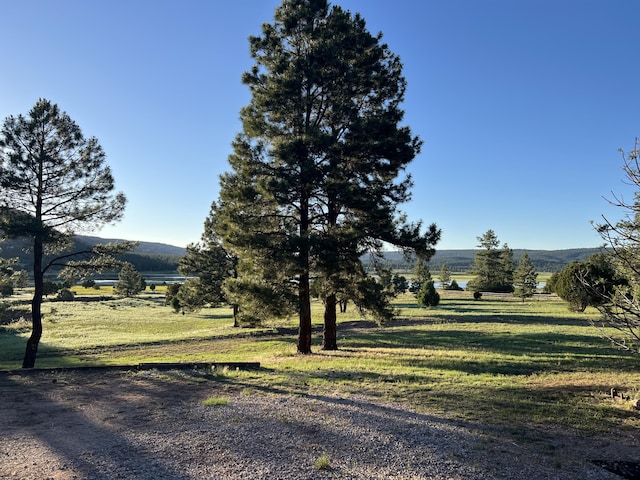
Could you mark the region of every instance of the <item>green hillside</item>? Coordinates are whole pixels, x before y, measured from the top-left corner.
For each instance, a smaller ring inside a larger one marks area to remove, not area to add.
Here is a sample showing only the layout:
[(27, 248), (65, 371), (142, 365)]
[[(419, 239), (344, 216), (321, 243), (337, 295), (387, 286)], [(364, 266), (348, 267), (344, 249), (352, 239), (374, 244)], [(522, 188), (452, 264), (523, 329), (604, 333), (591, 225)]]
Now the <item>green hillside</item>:
[[(177, 269), (179, 258), (185, 254), (185, 249), (167, 244), (152, 242), (140, 242), (139, 246), (132, 252), (123, 256), (123, 260), (130, 262), (140, 271), (172, 271)], [(561, 270), (572, 261), (583, 261), (591, 255), (600, 252), (600, 248), (577, 248), (560, 250), (535, 250), (513, 249), (514, 260), (517, 264), (523, 252), (527, 253), (538, 271), (551, 272)], [(439, 270), (443, 263), (446, 263), (451, 271), (467, 271), (471, 269), (477, 250), (472, 249), (460, 250), (438, 250), (428, 264), (432, 272)], [(23, 240), (7, 240), (0, 244), (0, 257), (7, 258), (19, 257), (19, 268), (31, 270), (31, 257), (24, 251), (29, 245)], [(385, 263), (390, 267), (397, 270), (412, 270), (414, 261), (405, 259), (401, 252), (391, 251), (385, 253)], [(75, 249), (85, 249), (99, 243), (117, 242), (117, 239), (108, 239), (92, 236), (77, 236), (75, 240)], [(370, 262), (369, 256), (364, 256), (363, 261), (366, 267)]]
[[(523, 252), (527, 253), (531, 261), (538, 271), (552, 272), (561, 270), (572, 261), (582, 261), (592, 255), (601, 251), (599, 248), (579, 248), (575, 249), (553, 250), (536, 250), (514, 249), (513, 261), (517, 264)], [(478, 250), (470, 249), (466, 250), (438, 250), (429, 263), (429, 268), (434, 272), (440, 269), (445, 262), (451, 271), (457, 272), (470, 270), (473, 266), (475, 255)], [(414, 261), (405, 259), (402, 252), (385, 252), (384, 256), (386, 264), (390, 267), (397, 270), (412, 270)], [(369, 264), (369, 259), (364, 257), (365, 264)]]
[[(121, 259), (131, 263), (140, 271), (173, 271), (177, 269), (179, 258), (185, 254), (185, 248), (160, 243), (148, 242), (140, 242), (139, 246), (130, 253), (123, 255)], [(18, 269), (25, 269), (29, 271), (32, 269), (32, 260), (30, 254), (26, 253), (29, 246), (28, 242), (23, 239), (8, 239), (0, 244), (0, 258), (19, 258)], [(108, 239), (92, 236), (75, 236), (74, 247), (71, 251), (86, 250), (97, 244), (113, 243), (120, 240)]]

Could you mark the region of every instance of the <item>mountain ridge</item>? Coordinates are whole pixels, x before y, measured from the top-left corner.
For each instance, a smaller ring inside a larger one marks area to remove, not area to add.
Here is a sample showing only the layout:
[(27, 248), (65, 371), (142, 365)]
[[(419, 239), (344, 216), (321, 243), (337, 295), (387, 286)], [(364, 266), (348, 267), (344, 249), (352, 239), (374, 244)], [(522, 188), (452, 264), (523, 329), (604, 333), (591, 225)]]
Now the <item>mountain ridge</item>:
[[(121, 256), (121, 259), (131, 263), (140, 271), (173, 271), (177, 269), (179, 259), (187, 253), (185, 248), (175, 246), (158, 242), (152, 242), (140, 241), (138, 246), (133, 250)], [(31, 270), (33, 261), (30, 254), (25, 253), (29, 246), (28, 240), (22, 239), (8, 239), (0, 243), (0, 258), (18, 258), (18, 269)], [(76, 251), (87, 250), (98, 244), (121, 242), (126, 240), (82, 235), (75, 235), (74, 240), (74, 247), (68, 251)]]
[[(550, 250), (518, 249), (513, 249), (513, 262), (517, 265), (522, 255), (526, 252), (537, 271), (551, 272), (563, 270), (571, 261), (583, 261), (592, 255), (603, 251), (599, 246), (591, 248), (581, 248)], [(445, 262), (451, 271), (468, 271), (472, 268), (476, 254), (481, 249), (453, 249), (449, 250), (438, 250), (430, 260), (428, 265), (432, 273), (438, 271)], [(384, 261), (393, 269), (405, 270), (413, 268), (406, 260), (401, 252), (390, 251), (384, 253)]]
[[(138, 247), (124, 256), (125, 260), (131, 262), (139, 271), (160, 270), (173, 270), (177, 268), (179, 258), (186, 254), (185, 248), (159, 242), (139, 241)], [(523, 252), (528, 254), (537, 271), (560, 271), (572, 261), (583, 261), (591, 255), (602, 252), (600, 247), (549, 250), (521, 249), (513, 249), (513, 259), (516, 266)], [(479, 249), (438, 249), (428, 264), (432, 272), (438, 271), (445, 262), (451, 271), (469, 271), (474, 263), (474, 258)], [(0, 243), (0, 258), (11, 258), (18, 257), (23, 269), (31, 264), (29, 255), (24, 252), (27, 242), (23, 240), (10, 239)], [(409, 270), (413, 268), (413, 264), (405, 259), (401, 251), (385, 251), (384, 256), (385, 263), (391, 268), (401, 270)], [(110, 243), (124, 241), (123, 239), (104, 238), (96, 236), (76, 235), (75, 240), (75, 249), (85, 249), (101, 243)], [(365, 255), (362, 259), (366, 266), (369, 261)]]

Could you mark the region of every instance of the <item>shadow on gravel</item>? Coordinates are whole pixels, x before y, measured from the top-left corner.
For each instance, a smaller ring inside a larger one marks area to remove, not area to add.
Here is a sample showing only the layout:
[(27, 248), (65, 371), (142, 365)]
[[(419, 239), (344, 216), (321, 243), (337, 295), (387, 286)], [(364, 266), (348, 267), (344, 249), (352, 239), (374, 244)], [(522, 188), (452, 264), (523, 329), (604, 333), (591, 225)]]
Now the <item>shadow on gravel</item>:
[[(0, 464), (0, 476), (4, 478), (14, 476), (25, 479), (58, 478), (71, 474), (68, 478), (83, 478), (95, 480), (109, 480), (115, 478), (151, 478), (177, 480), (189, 480), (189, 478), (163, 465), (162, 459), (156, 458), (149, 452), (133, 445), (117, 432), (121, 428), (128, 428), (132, 426), (129, 419), (125, 425), (117, 425), (119, 416), (123, 412), (106, 408), (104, 400), (116, 397), (120, 394), (110, 390), (108, 383), (94, 382), (89, 386), (65, 384), (63, 375), (49, 373), (48, 382), (41, 377), (33, 382), (31, 376), (0, 376), (0, 396), (4, 399), (0, 417), (1, 445), (9, 448), (1, 452), (4, 460)], [(33, 444), (42, 444), (61, 460), (44, 459), (30, 455)], [(24, 464), (16, 471), (4, 471), (10, 458), (15, 467), (16, 462)], [(127, 459), (125, 464), (115, 459), (123, 457)], [(128, 406), (134, 410), (137, 406), (133, 403)], [(60, 395), (60, 390), (71, 390)]]
[[(524, 445), (515, 443), (504, 431), (489, 424), (467, 420), (454, 421), (357, 396), (334, 396), (280, 388), (276, 385), (259, 385), (236, 375), (208, 373), (191, 369), (184, 371), (122, 373), (88, 372), (41, 372), (36, 374), (0, 376), (0, 397), (4, 399), (0, 415), (0, 478), (15, 473), (5, 470), (8, 460), (19, 470), (18, 478), (39, 480), (43, 478), (191, 480), (197, 478), (293, 478), (318, 479), (341, 478), (375, 479), (398, 478), (484, 478), (491, 479), (606, 478), (603, 468), (586, 455), (569, 457), (564, 452), (561, 466), (555, 451), (545, 450), (554, 439), (531, 432)], [(233, 397), (227, 406), (211, 408), (201, 405), (211, 394)], [(320, 472), (313, 463), (324, 452), (331, 458), (331, 468)], [(29, 456), (35, 445), (43, 445), (52, 453), (45, 459)], [(536, 470), (519, 470), (518, 455)], [(564, 446), (576, 439), (562, 432)], [(231, 476), (219, 474), (224, 467)], [(589, 454), (605, 452), (591, 449)]]
[(593, 463), (627, 480), (640, 480), (640, 462), (607, 461), (594, 461)]
[[(394, 477), (401, 472), (384, 470), (385, 465), (400, 461), (413, 478), (475, 478), (498, 479), (506, 478), (527, 480), (557, 478), (573, 479), (592, 478), (610, 478), (600, 468), (608, 469), (588, 456), (596, 451), (583, 451), (581, 455), (556, 451), (556, 445), (572, 445), (576, 439), (568, 433), (549, 433), (533, 428), (525, 433), (521, 432), (518, 441), (498, 426), (467, 420), (450, 420), (434, 415), (417, 412), (397, 406), (379, 403), (355, 396), (344, 397), (291, 391), (271, 386), (259, 386), (231, 378), (224, 380), (237, 387), (259, 390), (273, 400), (271, 407), (275, 413), (282, 407), (281, 417), (265, 427), (274, 429), (287, 438), (313, 445), (321, 444), (323, 438), (331, 438), (331, 445), (323, 445), (331, 456), (340, 459), (344, 473), (349, 474), (348, 462), (353, 460), (351, 453), (366, 452), (366, 466), (377, 472), (376, 478)], [(293, 418), (287, 417), (287, 403), (298, 395), (310, 404), (306, 407), (309, 415)], [(272, 437), (274, 442), (267, 450), (258, 449), (251, 452), (269, 456), (277, 448), (279, 440)], [(228, 447), (238, 449), (237, 455), (247, 454), (242, 450), (247, 444), (230, 442)], [(258, 425), (258, 420), (249, 417), (242, 420)], [(518, 458), (527, 459), (520, 465)], [(296, 461), (294, 456), (286, 461)]]

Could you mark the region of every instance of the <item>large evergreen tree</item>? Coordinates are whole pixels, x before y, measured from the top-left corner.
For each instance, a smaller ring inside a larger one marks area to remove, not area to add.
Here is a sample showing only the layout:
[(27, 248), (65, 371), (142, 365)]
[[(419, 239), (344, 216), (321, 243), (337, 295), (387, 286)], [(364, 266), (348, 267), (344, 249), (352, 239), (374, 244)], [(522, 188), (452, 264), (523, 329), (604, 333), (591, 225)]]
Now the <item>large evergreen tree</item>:
[[(366, 29), (364, 20), (322, 0), (286, 0), (276, 9), (274, 23), (263, 25), (262, 36), (250, 37), (251, 53), (256, 65), (242, 77), (252, 93), (252, 101), (241, 112), (243, 131), (236, 140), (230, 162), (233, 172), (221, 177), (220, 236), (240, 259), (240, 266), (249, 264), (256, 281), (271, 277), (266, 287), (296, 288), (300, 324), (298, 352), (311, 352), (311, 313), (309, 295), (312, 270), (324, 278), (325, 304), (325, 349), (336, 348), (336, 312), (337, 296), (348, 278), (365, 289), (359, 298), (370, 298), (366, 290), (370, 284), (359, 267), (360, 257), (367, 250), (379, 251), (385, 241), (429, 257), (440, 234), (434, 224), (422, 235), (420, 224), (409, 224), (397, 209), (397, 205), (410, 199), (411, 178), (399, 176), (420, 149), (421, 142), (407, 127), (399, 126), (404, 114), (400, 107), (406, 86), (400, 61), (381, 41), (381, 35), (373, 36)], [(233, 221), (240, 226), (240, 238), (234, 235)], [(264, 267), (277, 268), (276, 275)]]
[[(23, 367), (34, 367), (42, 329), (41, 305), (44, 291), (44, 274), (53, 267), (67, 266), (76, 269), (114, 267), (113, 255), (132, 248), (133, 244), (113, 246), (97, 246), (88, 251), (65, 253), (71, 244), (72, 234), (79, 230), (93, 230), (120, 219), (124, 211), (125, 195), (114, 192), (114, 180), (109, 168), (105, 163), (105, 155), (96, 137), (85, 138), (77, 124), (56, 105), (45, 99), (40, 99), (26, 116), (11, 116), (4, 120), (0, 134), (0, 228), (9, 236), (30, 238), (33, 258), (34, 295), (32, 302), (32, 332), (27, 344)], [(59, 256), (44, 256), (58, 252)]]

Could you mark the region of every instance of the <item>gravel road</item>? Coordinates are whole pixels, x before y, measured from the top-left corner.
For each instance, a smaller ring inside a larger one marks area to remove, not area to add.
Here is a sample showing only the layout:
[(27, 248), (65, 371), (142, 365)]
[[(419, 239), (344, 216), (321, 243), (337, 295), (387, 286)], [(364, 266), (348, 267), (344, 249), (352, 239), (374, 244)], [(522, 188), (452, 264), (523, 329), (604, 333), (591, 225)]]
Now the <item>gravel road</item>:
[[(533, 432), (521, 442), (490, 426), (455, 422), (408, 409), (406, 405), (390, 404), (362, 396), (321, 395), (293, 396), (283, 392), (249, 389), (238, 383), (219, 382), (203, 376), (151, 371), (142, 373), (104, 372), (51, 372), (0, 376), (0, 479), (48, 480), (121, 479), (151, 480), (252, 479), (543, 479), (618, 480), (622, 478), (593, 463), (599, 459), (629, 459), (637, 445), (603, 438), (582, 438), (569, 432)], [(203, 406), (204, 399), (217, 395), (229, 403), (216, 406)]]

